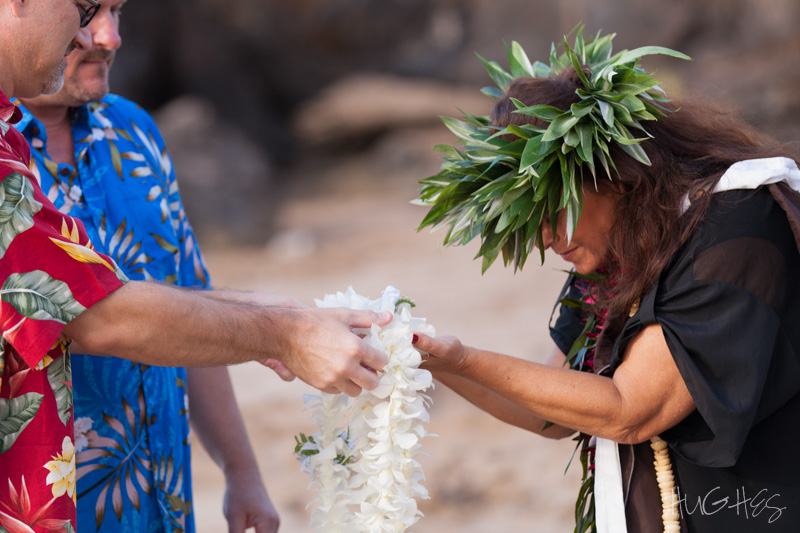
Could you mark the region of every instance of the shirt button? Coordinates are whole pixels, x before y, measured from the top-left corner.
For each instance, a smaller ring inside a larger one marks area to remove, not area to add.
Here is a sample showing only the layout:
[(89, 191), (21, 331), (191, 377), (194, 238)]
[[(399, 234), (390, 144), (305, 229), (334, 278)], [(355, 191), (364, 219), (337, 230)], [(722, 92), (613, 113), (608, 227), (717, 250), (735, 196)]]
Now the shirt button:
[(34, 125), (31, 130), (31, 131), (34, 136), (38, 136), (40, 132), (39, 127)]
[(60, 174), (65, 177), (69, 175), (70, 174), (70, 170), (68, 168), (64, 167), (63, 166), (60, 170)]

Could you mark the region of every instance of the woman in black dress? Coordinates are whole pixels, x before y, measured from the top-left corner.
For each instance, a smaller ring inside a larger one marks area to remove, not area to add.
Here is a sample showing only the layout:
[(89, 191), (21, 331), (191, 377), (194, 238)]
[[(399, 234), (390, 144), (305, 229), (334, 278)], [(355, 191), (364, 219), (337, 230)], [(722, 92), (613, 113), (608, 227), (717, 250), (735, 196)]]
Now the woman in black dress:
[[(512, 73), (502, 77), (496, 64), (487, 64), (502, 90), (490, 121), (475, 117), (452, 127), (467, 147), (451, 152), (440, 174), (423, 181), (421, 200), (433, 207), (423, 225), (450, 225), (446, 242), (461, 244), (480, 234), (485, 269), (499, 253), (519, 267), (534, 244), (552, 250), (574, 266), (552, 335), (556, 347), (545, 365), (462, 345), (456, 337), (418, 337), (415, 346), (428, 354), (425, 365), (437, 379), (497, 418), (552, 438), (581, 434), (586, 461), (606, 450), (595, 481), (588, 479), (577, 518), (577, 531), (742, 531), (795, 532), (800, 524), (800, 463), (794, 458), (800, 418), (800, 195), (800, 171), (788, 150), (709, 104), (650, 99), (655, 91), (627, 91), (622, 76), (655, 90), (635, 59), (598, 75), (611, 61), (609, 37), (580, 41), (544, 70), (527, 60), (515, 44), (511, 51)], [(637, 143), (627, 144), (601, 134), (619, 124), (647, 131)], [(649, 114), (632, 126), (638, 103), (619, 99), (628, 108), (607, 116), (609, 103), (619, 94), (637, 96)], [(511, 182), (481, 210), (491, 184)], [(497, 212), (484, 217), (498, 197)], [(545, 152), (552, 153), (555, 164), (546, 164)], [(521, 148), (535, 143), (535, 153)]]

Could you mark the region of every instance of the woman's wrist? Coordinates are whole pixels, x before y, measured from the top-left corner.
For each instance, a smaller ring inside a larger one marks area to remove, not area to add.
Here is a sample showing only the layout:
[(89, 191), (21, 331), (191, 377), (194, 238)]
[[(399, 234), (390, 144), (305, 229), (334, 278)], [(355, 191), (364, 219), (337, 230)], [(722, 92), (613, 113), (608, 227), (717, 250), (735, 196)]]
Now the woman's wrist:
[(458, 359), (459, 363), (458, 364), (452, 373), (462, 376), (469, 376), (474, 370), (474, 349), (469, 346), (462, 345), (462, 353)]

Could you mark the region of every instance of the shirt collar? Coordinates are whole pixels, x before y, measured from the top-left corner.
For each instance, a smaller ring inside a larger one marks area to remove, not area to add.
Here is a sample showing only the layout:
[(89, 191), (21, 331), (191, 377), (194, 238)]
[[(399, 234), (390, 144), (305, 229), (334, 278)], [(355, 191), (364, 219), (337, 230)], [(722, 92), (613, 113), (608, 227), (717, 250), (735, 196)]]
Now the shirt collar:
[(0, 120), (1, 120), (10, 124), (15, 124), (22, 118), (22, 114), (18, 107), (11, 103), (11, 102), (4, 93), (0, 89)]
[[(47, 146), (47, 136), (46, 129), (41, 121), (34, 116), (22, 103), (15, 99), (15, 103), (21, 117), (14, 127), (25, 136), (29, 143), (34, 144), (34, 139), (38, 140), (35, 147)], [(89, 111), (88, 106), (84, 105), (76, 108), (69, 108), (70, 120), (73, 125), (77, 123), (89, 124), (91, 130), (91, 126), (100, 127), (97, 122)]]
[(47, 141), (47, 136), (45, 127), (30, 111), (17, 101), (17, 108), (21, 114), (21, 118), (15, 125), (16, 129), (23, 135), (32, 147), (36, 148), (40, 148), (46, 145)]

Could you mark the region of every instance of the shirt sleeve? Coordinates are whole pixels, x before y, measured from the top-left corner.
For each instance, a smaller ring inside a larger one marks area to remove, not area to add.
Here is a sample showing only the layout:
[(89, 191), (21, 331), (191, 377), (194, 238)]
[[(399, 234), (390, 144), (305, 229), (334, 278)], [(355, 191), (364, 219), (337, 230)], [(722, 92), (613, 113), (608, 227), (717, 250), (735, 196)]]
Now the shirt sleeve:
[(800, 391), (800, 366), (792, 347), (797, 344), (797, 334), (791, 333), (785, 317), (798, 315), (795, 297), (800, 295), (796, 279), (800, 261), (786, 218), (771, 200), (761, 194), (736, 214), (730, 207), (719, 207), (699, 232), (695, 245), (675, 261), (643, 299), (638, 318), (642, 325), (657, 323), (661, 325), (669, 349), (695, 403), (696, 411), (663, 435), (681, 456), (702, 466), (723, 467), (734, 465), (752, 428), (780, 408)]
[(577, 280), (574, 276), (570, 275), (562, 289), (555, 307), (553, 311), (553, 315), (558, 309), (558, 317), (553, 325), (550, 326), (550, 336), (558, 348), (565, 355), (569, 353), (573, 345), (582, 332), (587, 318), (585, 312), (580, 308), (567, 306), (560, 303), (562, 299), (567, 298), (574, 300), (580, 300), (583, 296), (583, 292), (577, 284)]
[(6, 168), (6, 174), (0, 183), (0, 315), (4, 339), (10, 343), (30, 367), (34, 367), (57, 341), (65, 325), (126, 282), (127, 278), (110, 258), (94, 250), (80, 221), (59, 213), (44, 195), (32, 176), (18, 172), (9, 172)]

